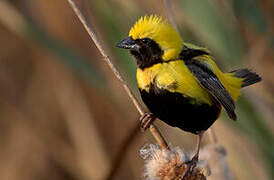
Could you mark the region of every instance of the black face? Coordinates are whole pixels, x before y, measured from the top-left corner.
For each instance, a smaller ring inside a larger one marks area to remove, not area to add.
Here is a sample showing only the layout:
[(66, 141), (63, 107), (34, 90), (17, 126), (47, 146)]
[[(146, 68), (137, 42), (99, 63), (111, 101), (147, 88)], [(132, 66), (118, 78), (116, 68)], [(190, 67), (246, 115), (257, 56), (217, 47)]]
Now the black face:
[(156, 42), (148, 38), (138, 39), (134, 40), (130, 37), (128, 37), (117, 44), (117, 47), (127, 49), (129, 49), (131, 54), (135, 57), (138, 67), (142, 69), (152, 66), (154, 64), (162, 62), (162, 58), (163, 52), (159, 46)]

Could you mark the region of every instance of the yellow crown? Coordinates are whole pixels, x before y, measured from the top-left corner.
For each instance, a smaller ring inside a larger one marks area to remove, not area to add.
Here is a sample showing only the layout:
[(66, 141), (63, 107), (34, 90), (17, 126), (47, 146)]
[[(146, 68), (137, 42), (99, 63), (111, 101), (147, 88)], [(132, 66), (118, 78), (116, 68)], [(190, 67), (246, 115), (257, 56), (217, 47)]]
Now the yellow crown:
[(163, 57), (162, 55), (163, 60), (168, 60), (172, 59), (177, 58), (182, 48), (183, 42), (178, 32), (173, 28), (171, 24), (168, 23), (166, 19), (165, 19), (160, 16), (154, 15), (150, 15), (152, 16), (145, 16), (140, 18), (131, 29), (129, 33), (129, 37), (130, 35), (134, 40), (136, 39), (149, 38), (155, 41), (160, 47), (164, 52)]

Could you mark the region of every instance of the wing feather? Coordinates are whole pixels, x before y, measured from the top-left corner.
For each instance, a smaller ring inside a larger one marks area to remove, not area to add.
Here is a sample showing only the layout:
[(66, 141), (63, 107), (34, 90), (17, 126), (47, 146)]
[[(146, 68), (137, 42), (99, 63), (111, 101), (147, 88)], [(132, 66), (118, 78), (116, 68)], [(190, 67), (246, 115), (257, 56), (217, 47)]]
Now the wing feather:
[(232, 98), (228, 92), (224, 87), (218, 78), (208, 67), (197, 60), (189, 60), (185, 62), (187, 66), (199, 82), (201, 86), (205, 88), (225, 109), (231, 119), (236, 120), (237, 118), (236, 114), (235, 113), (235, 106), (234, 102)]

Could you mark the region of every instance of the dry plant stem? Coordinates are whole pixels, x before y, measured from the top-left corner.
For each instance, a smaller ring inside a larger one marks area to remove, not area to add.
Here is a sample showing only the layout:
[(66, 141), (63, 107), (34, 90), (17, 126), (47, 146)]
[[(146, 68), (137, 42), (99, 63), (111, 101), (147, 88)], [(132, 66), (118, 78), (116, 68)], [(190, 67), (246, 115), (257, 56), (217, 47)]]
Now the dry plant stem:
[[(91, 38), (94, 42), (96, 46), (102, 55), (104, 60), (105, 60), (110, 67), (113, 72), (118, 79), (119, 79), (128, 95), (133, 102), (135, 106), (141, 115), (142, 115), (146, 112), (144, 110), (132, 92), (129, 88), (129, 87), (125, 80), (124, 80), (114, 64), (98, 39), (91, 27), (87, 22), (85, 18), (75, 3), (75, 1), (73, 0), (67, 0), (77, 16), (80, 20), (86, 30)], [(152, 124), (150, 127), (150, 130), (152, 134), (155, 138), (156, 140), (163, 149), (168, 149), (168, 147), (167, 143), (156, 126)]]
[(210, 127), (207, 131), (209, 139), (209, 141), (213, 144), (217, 144), (218, 142), (218, 141), (215, 131), (213, 127)]
[(173, 12), (171, 8), (171, 6), (169, 0), (164, 0), (165, 5), (167, 10), (168, 16), (169, 19), (174, 28), (179, 32), (179, 30), (176, 23)]
[[(179, 32), (178, 29), (173, 13), (171, 8), (170, 1), (168, 0), (164, 0), (165, 5), (167, 10), (169, 19), (174, 28)], [(210, 141), (212, 142), (210, 143), (217, 143), (217, 137), (213, 128), (212, 126), (207, 132), (208, 132)]]

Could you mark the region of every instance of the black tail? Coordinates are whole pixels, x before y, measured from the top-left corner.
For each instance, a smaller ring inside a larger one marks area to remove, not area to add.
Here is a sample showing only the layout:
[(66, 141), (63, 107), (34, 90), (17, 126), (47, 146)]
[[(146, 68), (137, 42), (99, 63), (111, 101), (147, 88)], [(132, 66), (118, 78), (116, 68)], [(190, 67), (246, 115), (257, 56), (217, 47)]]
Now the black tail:
[(235, 77), (244, 78), (244, 80), (242, 86), (243, 87), (245, 87), (261, 81), (262, 79), (261, 77), (254, 72), (251, 71), (247, 69), (237, 69), (239, 70), (235, 70), (230, 73), (235, 73)]

